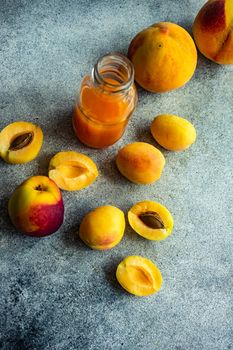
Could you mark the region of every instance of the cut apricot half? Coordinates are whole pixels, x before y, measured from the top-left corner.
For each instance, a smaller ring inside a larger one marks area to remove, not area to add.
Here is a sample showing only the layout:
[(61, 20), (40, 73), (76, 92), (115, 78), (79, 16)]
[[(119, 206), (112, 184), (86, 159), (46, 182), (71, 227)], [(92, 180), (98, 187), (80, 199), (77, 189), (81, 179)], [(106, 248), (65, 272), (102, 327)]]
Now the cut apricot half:
[(133, 230), (143, 237), (150, 240), (163, 240), (168, 237), (171, 233), (173, 228), (173, 218), (171, 214), (168, 209), (159, 203), (152, 201), (143, 201), (137, 203), (129, 210), (128, 215), (128, 219), (129, 223)]
[(34, 159), (38, 154), (41, 148), (43, 140), (43, 135), (42, 131), (40, 127), (32, 123), (23, 121), (17, 121), (10, 124), (3, 129), (0, 133), (0, 155), (4, 161), (14, 164), (26, 163)]
[(118, 266), (116, 272), (116, 277), (121, 286), (128, 292), (137, 296), (147, 296), (155, 293), (159, 291), (161, 287), (163, 279), (160, 271), (152, 261), (146, 258), (139, 256), (127, 256)]
[(49, 167), (49, 178), (53, 180), (57, 185), (61, 189), (69, 191), (73, 191), (80, 190), (90, 185), (95, 180), (98, 175), (98, 170), (96, 164), (92, 160), (92, 159), (85, 155), (74, 151), (64, 151), (58, 153), (50, 160)]

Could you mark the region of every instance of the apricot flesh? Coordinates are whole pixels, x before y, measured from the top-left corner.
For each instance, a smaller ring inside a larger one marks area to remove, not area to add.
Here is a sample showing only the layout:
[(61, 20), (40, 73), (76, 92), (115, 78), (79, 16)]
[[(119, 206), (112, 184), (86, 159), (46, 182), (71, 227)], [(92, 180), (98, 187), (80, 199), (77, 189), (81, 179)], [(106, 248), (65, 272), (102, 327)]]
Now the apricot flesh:
[(209, 59), (219, 64), (233, 64), (233, 0), (209, 0), (200, 10), (195, 19), (193, 26), (193, 33), (196, 44), (201, 53)]
[(160, 290), (162, 283), (162, 276), (160, 271), (152, 261), (146, 258), (139, 256), (127, 256), (118, 266), (116, 272), (116, 277), (121, 286), (128, 292), (137, 296), (148, 296), (157, 292)]
[(26, 163), (31, 161), (37, 156), (41, 148), (43, 140), (43, 134), (41, 128), (33, 123), (21, 121), (17, 121), (6, 126), (0, 133), (0, 155), (3, 160), (9, 163), (14, 164)]
[(165, 165), (165, 159), (162, 153), (158, 149), (151, 145), (147, 143), (141, 142), (136, 142), (127, 145), (120, 149), (117, 155), (116, 159), (116, 163), (118, 168), (122, 175), (126, 177), (129, 180), (137, 184), (149, 184), (154, 182), (158, 180), (162, 173), (163, 169)]
[(125, 226), (125, 219), (124, 214), (119, 208), (109, 205), (101, 206), (88, 213), (83, 219), (80, 225), (79, 232), (80, 239), (88, 246), (93, 249), (102, 250), (110, 249), (117, 245), (121, 240), (124, 234)]
[(167, 238), (172, 232), (174, 223), (173, 218), (171, 214), (168, 209), (159, 203), (152, 201), (142, 201), (137, 203), (129, 210), (128, 215), (128, 220), (130, 225), (136, 233), (145, 238), (149, 240), (163, 240)]
[(128, 55), (134, 66), (135, 70), (135, 79), (140, 86), (149, 91), (161, 93), (176, 89), (182, 86), (190, 80), (193, 75), (196, 68), (197, 60), (197, 51), (193, 39), (185, 29), (174, 23), (166, 22), (158, 22), (140, 32), (134, 37), (130, 44), (128, 51)]
[(92, 160), (92, 159), (85, 155), (74, 151), (65, 151), (57, 153), (50, 161), (49, 166), (49, 177), (56, 183), (58, 187), (64, 190), (73, 191), (80, 190), (88, 186), (93, 183), (98, 175), (98, 170), (96, 164)]
[(152, 135), (157, 142), (163, 147), (168, 150), (175, 151), (179, 151), (184, 150), (188, 148), (195, 142), (196, 138), (196, 131), (193, 125), (187, 120), (178, 116), (169, 114), (163, 114), (163, 115), (156, 116), (151, 125), (151, 131)]

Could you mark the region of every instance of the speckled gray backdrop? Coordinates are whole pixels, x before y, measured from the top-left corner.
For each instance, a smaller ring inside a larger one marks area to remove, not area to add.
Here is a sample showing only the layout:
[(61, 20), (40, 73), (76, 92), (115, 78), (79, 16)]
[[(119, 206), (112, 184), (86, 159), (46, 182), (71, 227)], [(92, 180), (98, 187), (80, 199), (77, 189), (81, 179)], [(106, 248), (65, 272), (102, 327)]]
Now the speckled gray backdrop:
[[(150, 94), (139, 89), (139, 104), (124, 136), (116, 145), (104, 150), (92, 150), (81, 145), (74, 136), (71, 124), (71, 112), (81, 79), (91, 68), (99, 56), (112, 50), (126, 53), (129, 42), (138, 31), (157, 21), (173, 21), (185, 27), (189, 32), (196, 13), (203, 4), (204, 0), (90, 1), (62, 0), (58, 1), (34, 0), (28, 1), (0, 0), (0, 129), (16, 120), (27, 120), (40, 124), (44, 133), (44, 145), (37, 159), (26, 165), (10, 165), (0, 162), (0, 335), (0, 349), (7, 350), (175, 350), (233, 350), (233, 274), (232, 195), (233, 67), (218, 66), (199, 55), (198, 66), (193, 79), (182, 89), (161, 95)], [(98, 165), (100, 174), (96, 182), (88, 188), (76, 193), (64, 192), (65, 220), (61, 229), (52, 236), (42, 239), (29, 238), (16, 232), (7, 216), (7, 201), (13, 190), (27, 177), (38, 174), (46, 175), (49, 160), (57, 151), (70, 149), (79, 151), (91, 156)], [(89, 250), (77, 237), (78, 226), (83, 215), (95, 207), (104, 204), (113, 204), (127, 212), (131, 205), (142, 199), (156, 200), (167, 206), (174, 215), (175, 225), (173, 235), (163, 242), (150, 242), (138, 236), (127, 226), (123, 241), (112, 250), (103, 252)], [(149, 126), (154, 116), (161, 113), (174, 113), (185, 117), (195, 124), (198, 136), (197, 141), (189, 150), (179, 153), (165, 152), (166, 166), (163, 176), (157, 183), (149, 186), (135, 186), (118, 174), (114, 161), (117, 150), (127, 143), (138, 140), (155, 144), (149, 132)], [(162, 290), (156, 295), (146, 298), (137, 298), (123, 291), (115, 280), (115, 268), (124, 256), (132, 254), (142, 255), (153, 260), (161, 270), (164, 278)]]

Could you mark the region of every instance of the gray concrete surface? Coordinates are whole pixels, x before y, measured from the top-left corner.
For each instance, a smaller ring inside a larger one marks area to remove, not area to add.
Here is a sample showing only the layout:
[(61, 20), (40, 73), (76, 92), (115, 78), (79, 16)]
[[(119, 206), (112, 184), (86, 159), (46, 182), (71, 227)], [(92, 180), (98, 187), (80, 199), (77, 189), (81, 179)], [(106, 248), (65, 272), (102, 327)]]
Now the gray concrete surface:
[[(124, 136), (116, 145), (104, 150), (92, 150), (81, 145), (74, 136), (71, 124), (71, 112), (81, 79), (91, 68), (100, 55), (113, 50), (126, 53), (129, 42), (138, 31), (155, 22), (167, 20), (180, 24), (190, 32), (193, 19), (205, 0), (91, 1), (1, 0), (0, 7), (0, 129), (16, 120), (27, 120), (40, 124), (44, 133), (44, 145), (37, 159), (26, 165), (9, 165), (0, 161), (0, 349), (5, 350), (172, 350), (233, 350), (233, 267), (232, 157), (233, 107), (233, 67), (218, 66), (199, 55), (198, 65), (194, 78), (182, 89), (161, 95), (150, 94), (139, 89), (139, 104)], [(98, 165), (101, 174), (93, 185), (77, 193), (64, 192), (65, 222), (60, 230), (49, 238), (35, 239), (18, 234), (10, 223), (7, 213), (7, 202), (11, 193), (27, 177), (38, 174), (46, 175), (49, 160), (56, 152), (68, 149), (79, 151), (91, 156)], [(175, 226), (172, 236), (162, 242), (150, 242), (138, 236), (127, 226), (123, 241), (112, 250), (103, 252), (89, 250), (77, 237), (78, 226), (83, 215), (93, 208), (103, 204), (114, 204), (126, 212), (134, 203), (144, 199), (159, 201), (168, 207), (174, 216)], [(198, 136), (197, 141), (189, 150), (179, 153), (164, 152), (166, 159), (166, 168), (160, 181), (150, 186), (135, 186), (119, 175), (114, 163), (117, 150), (127, 143), (139, 140), (155, 144), (149, 132), (149, 126), (154, 116), (161, 113), (173, 113), (185, 117), (195, 124)], [(156, 295), (146, 298), (138, 298), (127, 294), (117, 283), (114, 270), (122, 258), (132, 253), (151, 258), (161, 270), (164, 280), (162, 290)]]

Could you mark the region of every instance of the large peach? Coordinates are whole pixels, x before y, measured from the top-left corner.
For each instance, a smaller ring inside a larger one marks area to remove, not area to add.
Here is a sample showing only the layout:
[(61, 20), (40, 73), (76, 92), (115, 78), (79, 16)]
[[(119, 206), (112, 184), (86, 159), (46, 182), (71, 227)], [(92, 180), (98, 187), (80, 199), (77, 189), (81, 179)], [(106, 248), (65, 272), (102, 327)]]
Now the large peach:
[(8, 204), (8, 210), (10, 218), (15, 227), (21, 232), (33, 236), (37, 236), (37, 237), (49, 235), (57, 231), (63, 222), (64, 214), (64, 208), (62, 196), (60, 191), (56, 184), (46, 176), (33, 176), (25, 181), (19, 186), (16, 188), (11, 197)]
[(43, 140), (43, 135), (42, 131), (40, 127), (32, 123), (23, 121), (17, 121), (6, 126), (0, 133), (0, 155), (4, 161), (14, 164), (25, 163), (30, 161), (34, 159), (38, 154), (41, 148)]
[(156, 23), (140, 32), (134, 37), (129, 46), (128, 55), (134, 65), (135, 71), (135, 81), (145, 89), (152, 92), (164, 92), (179, 88), (190, 80), (194, 73), (197, 62), (197, 52), (193, 40), (187, 31), (183, 28), (176, 24), (168, 22), (159, 22), (161, 23)]
[(197, 15), (194, 22), (193, 27), (193, 33), (196, 44), (198, 48), (204, 56), (217, 63), (222, 64), (233, 64), (233, 0), (209, 0), (201, 9)]
[(116, 162), (118, 168), (121, 174), (131, 181), (138, 184), (148, 184), (152, 183), (156, 181), (160, 178), (165, 164), (165, 159), (162, 153), (158, 149), (151, 145), (147, 143), (143, 142), (135, 142), (125, 146), (121, 149), (119, 151), (117, 155)]
[(112, 248), (118, 244), (121, 240), (123, 236), (125, 228), (125, 219), (124, 214), (119, 208), (108, 205), (104, 205), (106, 206), (101, 206), (90, 212), (84, 217), (81, 223), (79, 230), (79, 235), (86, 245), (93, 249), (104, 250)]

